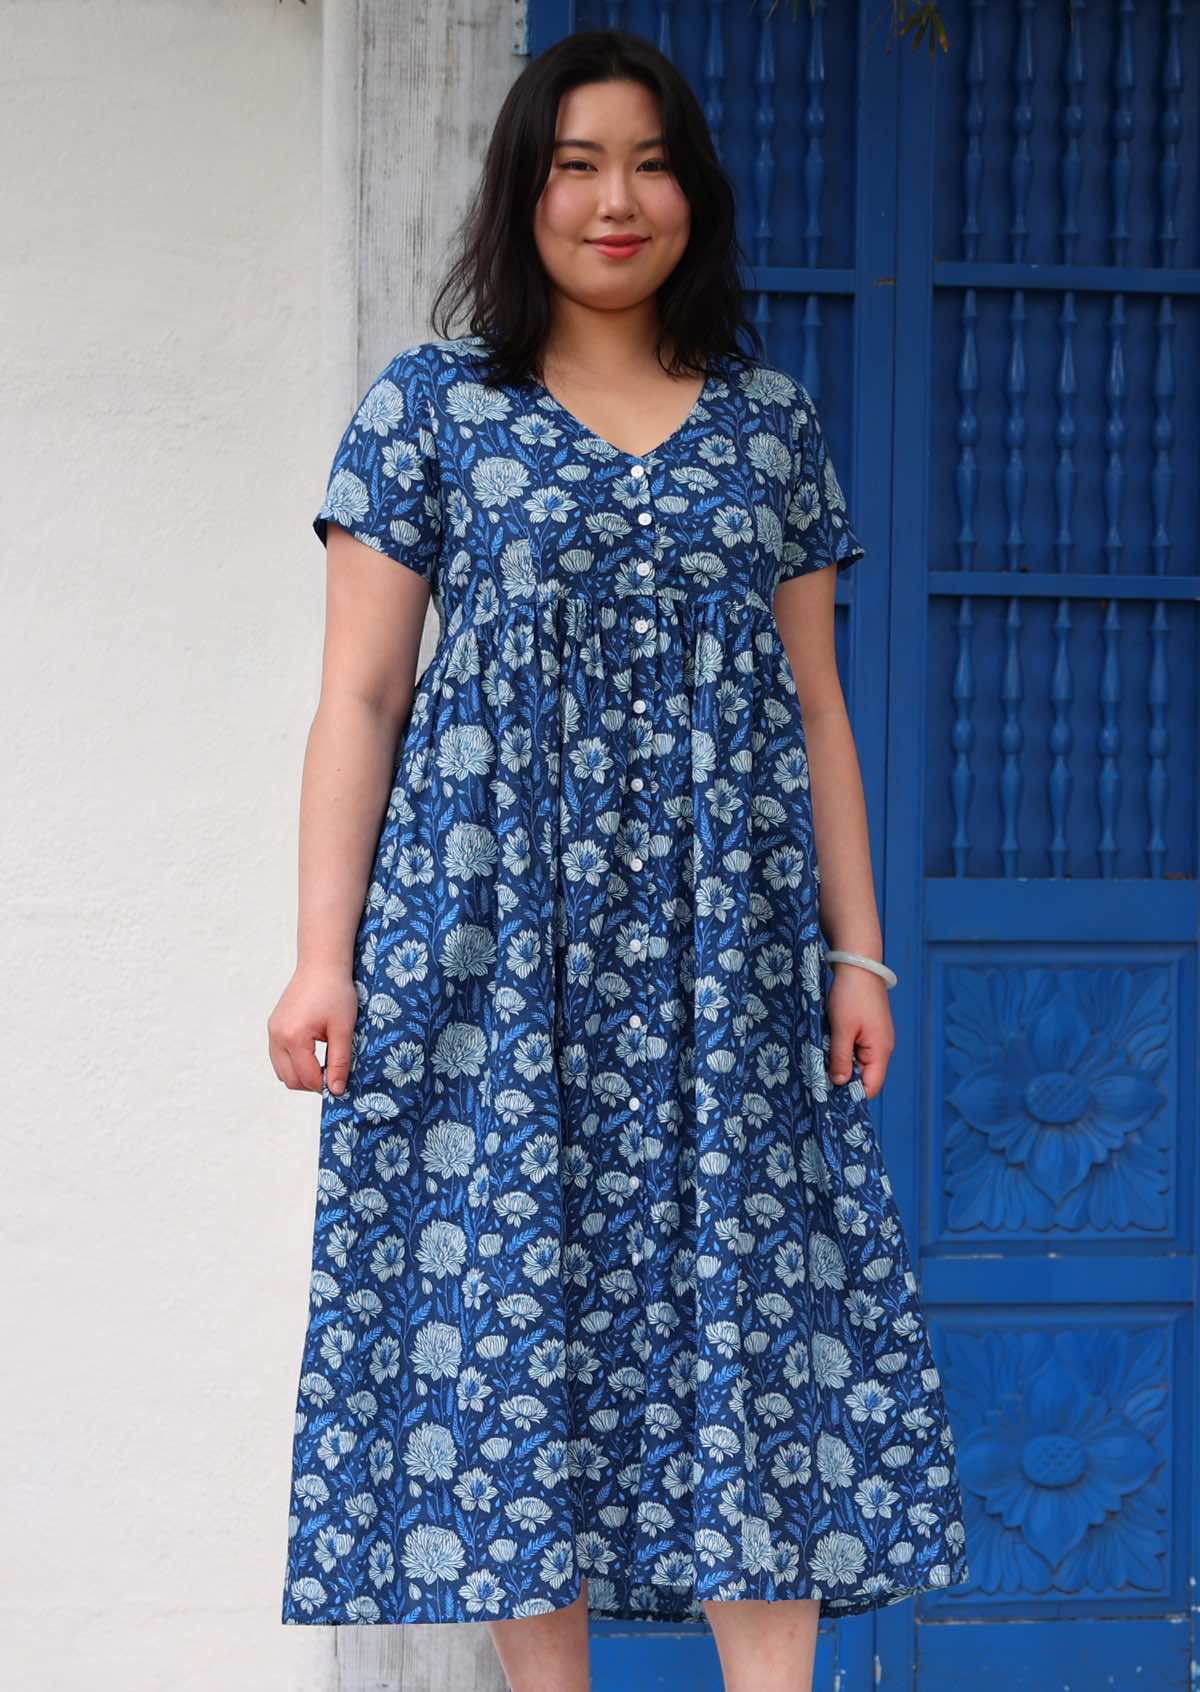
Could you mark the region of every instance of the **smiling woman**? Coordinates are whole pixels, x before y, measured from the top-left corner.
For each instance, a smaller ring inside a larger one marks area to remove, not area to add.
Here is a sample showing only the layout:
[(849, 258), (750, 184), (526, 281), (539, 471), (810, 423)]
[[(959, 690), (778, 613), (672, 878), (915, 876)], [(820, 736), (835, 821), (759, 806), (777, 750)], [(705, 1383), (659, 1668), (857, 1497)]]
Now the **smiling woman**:
[[(533, 374), (543, 357), (549, 371), (556, 349), (599, 388), (656, 365), (660, 350), (672, 376), (704, 374), (712, 356), (748, 344), (749, 355), (762, 352), (761, 341), (744, 308), (733, 192), (721, 168), (704, 115), (691, 89), (669, 60), (640, 38), (611, 31), (581, 31), (534, 59), (512, 86), (500, 111), (478, 190), (461, 230), (459, 251), (432, 303), (438, 332), (449, 337), (462, 311), (493, 349), (496, 379), (517, 382)], [(616, 252), (632, 236), (642, 241), (628, 257)]]
[[(967, 1578), (954, 1445), (903, 1230), (868, 1108), (891, 1047), (885, 985), (875, 971), (826, 960), (822, 915), (840, 947), (866, 958), (880, 944), (858, 771), (832, 653), (832, 578), (864, 557), (811, 394), (790, 373), (740, 345), (746, 322), (733, 275), (733, 206), (696, 101), (670, 63), (639, 38), (609, 31), (572, 35), (525, 70), (502, 109), (462, 262), (475, 327), (403, 348), (372, 383), (341, 438), (320, 518), (346, 524), (384, 571), (413, 558), (437, 597), (442, 633), (397, 744), (353, 932), (319, 934), (321, 957), (348, 949), (355, 1007), (346, 1084), (324, 1089), (310, 1319), (299, 1379), (284, 1620), (297, 1623), (488, 1622), (513, 1692), (585, 1685), (587, 1616), (711, 1622), (727, 1675), (759, 1692), (800, 1692), (811, 1672), (817, 1620), (862, 1612)], [(363, 599), (363, 646), (399, 643), (397, 630), (368, 627), (383, 599)], [(306, 1024), (280, 1012), (284, 1045)], [(799, 695), (822, 705), (808, 732)]]

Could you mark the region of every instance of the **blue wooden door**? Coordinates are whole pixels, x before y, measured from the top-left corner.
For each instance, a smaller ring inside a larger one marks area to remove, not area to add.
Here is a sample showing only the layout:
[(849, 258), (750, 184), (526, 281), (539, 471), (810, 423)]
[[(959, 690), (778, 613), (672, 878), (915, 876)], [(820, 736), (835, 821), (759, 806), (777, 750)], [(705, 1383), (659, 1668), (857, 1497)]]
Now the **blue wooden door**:
[[(886, 1086), (872, 1108), (917, 1265), (960, 1453), (972, 1584), (822, 1629), (815, 1685), (844, 1692), (1044, 1692), (1189, 1686), (1199, 1529), (1193, 1500), (1197, 1435), (1197, 724), (1200, 296), (1200, 0), (941, 0), (951, 50), (935, 60), (894, 41), (885, 0), (764, 4), (532, 5), (528, 46), (534, 54), (570, 30), (615, 25), (651, 38), (681, 67), (701, 101), (736, 191), (751, 303), (772, 360), (801, 379), (816, 398), (867, 558), (838, 584), (839, 654), (863, 769), (898, 1039)], [(722, 1684), (705, 1630), (593, 1623), (596, 1692), (690, 1682), (697, 1692)]]

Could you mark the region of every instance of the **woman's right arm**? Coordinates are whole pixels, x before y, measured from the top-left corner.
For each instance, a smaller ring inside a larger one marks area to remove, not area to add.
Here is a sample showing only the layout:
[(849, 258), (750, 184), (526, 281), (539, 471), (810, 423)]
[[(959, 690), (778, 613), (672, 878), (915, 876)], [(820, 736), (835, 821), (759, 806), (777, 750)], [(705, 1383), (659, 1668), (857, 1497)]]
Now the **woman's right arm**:
[[(320, 698), (308, 736), (302, 776), (299, 836), (299, 896), (296, 970), (268, 1020), (269, 1052), (277, 1077), (292, 1089), (340, 1092), (346, 1083), (358, 1006), (352, 972), (354, 942), (390, 791), (396, 749), (411, 710), (421, 637), (431, 590), (428, 580), (354, 537), (334, 521), (328, 523), (326, 622)], [(317, 1039), (326, 1042), (325, 1076), (313, 1050)]]

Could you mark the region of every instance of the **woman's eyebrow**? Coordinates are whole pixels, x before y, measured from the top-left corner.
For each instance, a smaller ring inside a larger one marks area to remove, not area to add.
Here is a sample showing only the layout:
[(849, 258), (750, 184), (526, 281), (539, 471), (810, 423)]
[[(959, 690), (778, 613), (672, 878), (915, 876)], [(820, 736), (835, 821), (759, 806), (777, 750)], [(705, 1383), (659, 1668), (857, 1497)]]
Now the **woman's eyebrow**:
[[(595, 151), (605, 151), (604, 143), (592, 140), (571, 138), (565, 138), (554, 141), (554, 148), (571, 147)], [(664, 137), (656, 136), (633, 144), (632, 150), (639, 151), (661, 148), (664, 144)]]

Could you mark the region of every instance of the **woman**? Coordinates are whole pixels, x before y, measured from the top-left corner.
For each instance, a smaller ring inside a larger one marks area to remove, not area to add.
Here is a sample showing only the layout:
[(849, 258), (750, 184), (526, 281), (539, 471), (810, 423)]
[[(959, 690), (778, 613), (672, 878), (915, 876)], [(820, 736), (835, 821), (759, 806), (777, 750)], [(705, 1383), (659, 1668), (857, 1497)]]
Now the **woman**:
[[(514, 1692), (570, 1692), (587, 1684), (587, 1614), (709, 1621), (729, 1688), (796, 1689), (811, 1673), (818, 1617), (852, 1614), (968, 1578), (953, 1442), (906, 1245), (866, 1105), (882, 1086), (893, 1039), (858, 764), (833, 656), (834, 578), (862, 556), (809, 394), (786, 373), (743, 352), (732, 199), (695, 99), (668, 60), (639, 38), (609, 31), (572, 35), (529, 65), (504, 102), (447, 296), (470, 303), (472, 332), (406, 347), (371, 386), (341, 439), (316, 527), (329, 552), (325, 674), (304, 771), (298, 969), (269, 1021), (272, 1063), (287, 1086), (324, 1091), (311, 1309), (299, 1384), (285, 1622), (487, 1621)], [(422, 616), (432, 593), (442, 621), (437, 652), (413, 691)]]

